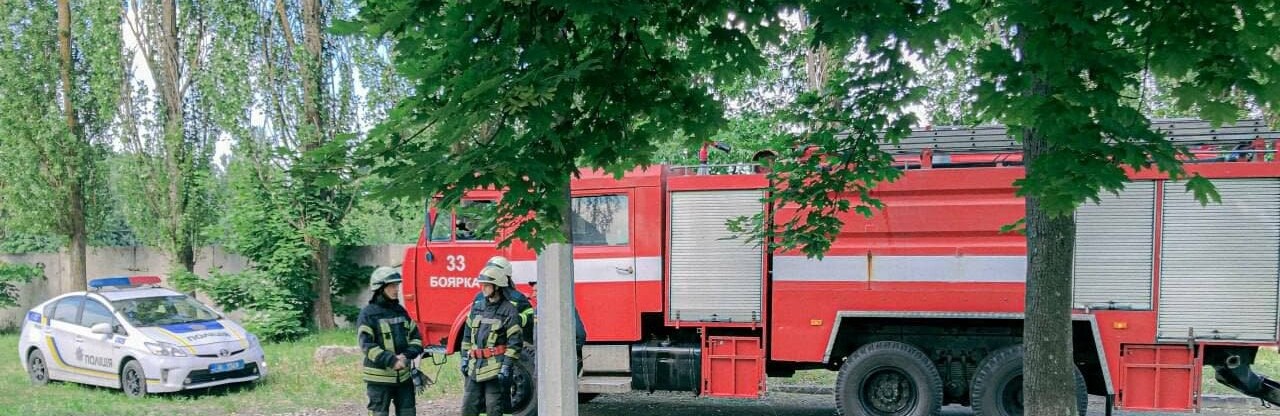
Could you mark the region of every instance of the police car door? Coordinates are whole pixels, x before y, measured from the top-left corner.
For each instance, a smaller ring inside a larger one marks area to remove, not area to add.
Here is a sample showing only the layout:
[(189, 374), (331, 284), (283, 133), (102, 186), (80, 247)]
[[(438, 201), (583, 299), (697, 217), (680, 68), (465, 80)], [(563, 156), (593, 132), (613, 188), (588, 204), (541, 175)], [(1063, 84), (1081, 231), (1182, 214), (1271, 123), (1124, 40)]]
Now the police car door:
[[(79, 317), (85, 297), (77, 295), (61, 299), (54, 307), (47, 329), (44, 348), (51, 359), (49, 367), (52, 377), (65, 380), (93, 384), (104, 384), (104, 378), (114, 378), (114, 374), (85, 369), (79, 366), (76, 354), (83, 340), (84, 335), (79, 330)], [(82, 348), (79, 353), (84, 354)]]
[[(119, 347), (123, 346), (115, 341), (124, 341), (124, 338), (114, 333), (117, 324), (113, 315), (107, 306), (92, 298), (86, 298), (81, 314), (79, 330), (83, 332), (76, 352), (77, 364), (83, 368), (90, 370), (104, 372), (114, 375), (122, 352)], [(95, 324), (107, 324), (114, 332), (109, 334), (99, 334), (91, 332)], [(118, 376), (109, 383), (103, 384), (114, 387), (118, 385)]]

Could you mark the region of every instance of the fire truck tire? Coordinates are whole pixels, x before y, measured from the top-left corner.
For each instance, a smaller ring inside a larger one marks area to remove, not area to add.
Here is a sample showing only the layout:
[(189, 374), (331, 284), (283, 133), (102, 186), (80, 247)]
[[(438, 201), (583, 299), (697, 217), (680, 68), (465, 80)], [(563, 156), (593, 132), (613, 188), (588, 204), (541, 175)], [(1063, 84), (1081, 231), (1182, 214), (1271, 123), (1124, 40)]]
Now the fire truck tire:
[(513, 370), (511, 392), (511, 403), (510, 415), (517, 416), (532, 416), (537, 415), (537, 393), (536, 389), (537, 383), (534, 359), (520, 359)]
[(578, 404), (586, 404), (598, 397), (600, 393), (578, 393)]
[[(1022, 345), (1015, 345), (995, 351), (980, 363), (971, 382), (970, 391), (971, 405), (975, 415), (982, 416), (1023, 416), (1022, 397), (1022, 381), (1024, 350)], [(1077, 396), (1078, 413), (1082, 416), (1087, 415), (1088, 399), (1085, 381), (1080, 370), (1076, 367), (1074, 374)]]
[(935, 366), (922, 351), (908, 344), (891, 341), (880, 341), (863, 346), (850, 355), (842, 365), (837, 379), (836, 402), (839, 414), (845, 416), (882, 415), (905, 416), (925, 416), (938, 414), (941, 408), (943, 395), (941, 378)]

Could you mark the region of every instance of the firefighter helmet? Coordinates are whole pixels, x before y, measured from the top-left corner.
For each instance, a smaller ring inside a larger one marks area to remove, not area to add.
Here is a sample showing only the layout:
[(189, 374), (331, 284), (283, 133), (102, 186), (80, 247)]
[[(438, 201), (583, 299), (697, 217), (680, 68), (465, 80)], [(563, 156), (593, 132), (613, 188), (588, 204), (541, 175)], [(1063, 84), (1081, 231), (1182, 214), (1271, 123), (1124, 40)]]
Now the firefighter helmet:
[(493, 256), (486, 263), (485, 267), (497, 267), (505, 276), (509, 281), (513, 275), (513, 267), (511, 262), (506, 258), (502, 256)]
[(391, 283), (398, 283), (402, 281), (401, 273), (399, 268), (383, 266), (384, 267), (379, 267), (372, 273), (370, 281), (370, 287), (371, 291), (376, 291), (380, 289), (384, 286)]
[(492, 266), (486, 266), (480, 273), (476, 281), (481, 284), (492, 284), (498, 287), (509, 287), (509, 276), (506, 275), (500, 267)]

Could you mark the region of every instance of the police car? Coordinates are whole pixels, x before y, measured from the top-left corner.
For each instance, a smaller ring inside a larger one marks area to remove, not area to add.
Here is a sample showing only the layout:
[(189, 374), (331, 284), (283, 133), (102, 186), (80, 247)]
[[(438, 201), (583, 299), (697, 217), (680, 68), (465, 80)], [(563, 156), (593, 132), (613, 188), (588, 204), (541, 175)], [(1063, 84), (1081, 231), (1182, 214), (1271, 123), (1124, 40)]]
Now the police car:
[(61, 380), (122, 389), (129, 396), (142, 396), (148, 393), (169, 392), (258, 380), (268, 374), (264, 353), (257, 338), (236, 324), (187, 295), (159, 287), (160, 279), (154, 275), (97, 279), (89, 282), (90, 291), (66, 294), (43, 303), (28, 312), (22, 326), (18, 353), (33, 383), (40, 385), (52, 380)]

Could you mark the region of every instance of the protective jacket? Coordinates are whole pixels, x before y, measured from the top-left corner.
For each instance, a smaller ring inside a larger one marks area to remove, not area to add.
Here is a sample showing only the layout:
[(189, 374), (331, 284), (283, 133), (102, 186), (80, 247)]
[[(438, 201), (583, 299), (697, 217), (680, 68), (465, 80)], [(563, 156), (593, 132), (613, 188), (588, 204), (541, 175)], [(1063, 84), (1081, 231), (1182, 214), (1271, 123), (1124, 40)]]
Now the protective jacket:
[[(522, 328), (522, 339), (527, 347), (532, 345), (536, 319), (535, 314), (535, 309), (532, 305), (528, 297), (519, 291), (509, 287), (502, 287), (497, 289), (502, 291), (504, 299), (512, 304), (519, 313), (519, 321)], [(484, 301), (484, 295), (479, 291), (472, 302), (480, 302)]]
[(402, 306), (395, 301), (380, 296), (378, 300), (369, 304), (361, 310), (357, 323), (359, 344), (364, 354), (363, 361), (363, 378), (366, 382), (384, 384), (398, 384), (410, 382), (411, 370), (408, 366), (400, 370), (393, 370), (397, 355), (402, 354), (410, 361), (418, 357), (423, 351), (423, 342), (417, 327)]
[(477, 382), (484, 382), (496, 378), (504, 362), (518, 360), (520, 349), (523, 345), (520, 314), (515, 305), (504, 297), (500, 297), (496, 302), (483, 298), (473, 304), (462, 335), (462, 353), (467, 355), (471, 360), (467, 376)]

